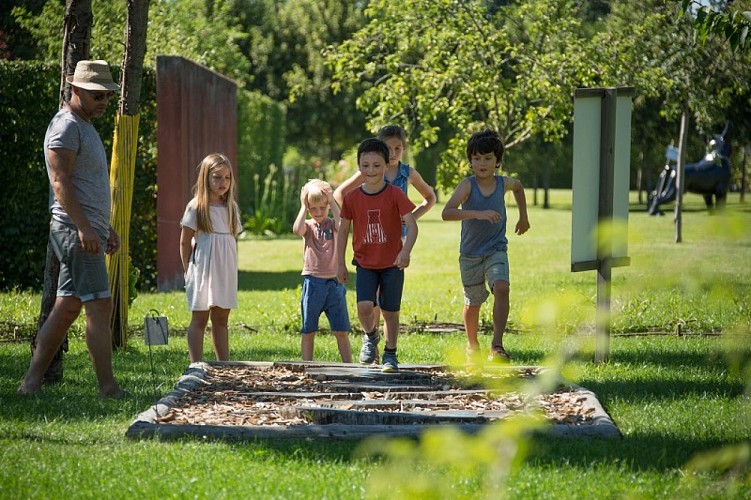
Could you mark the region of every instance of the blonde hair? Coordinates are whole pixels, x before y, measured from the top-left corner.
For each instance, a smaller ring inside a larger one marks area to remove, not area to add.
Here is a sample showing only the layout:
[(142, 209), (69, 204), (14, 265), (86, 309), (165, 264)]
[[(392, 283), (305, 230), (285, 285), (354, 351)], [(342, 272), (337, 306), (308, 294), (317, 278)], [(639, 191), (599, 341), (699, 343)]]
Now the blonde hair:
[(302, 189), (306, 191), (306, 197), (309, 203), (313, 203), (328, 202), (328, 198), (325, 192), (326, 187), (331, 190), (329, 183), (320, 179), (309, 179)]
[(239, 211), (236, 200), (237, 188), (231, 163), (229, 159), (223, 154), (219, 153), (213, 153), (206, 156), (198, 166), (198, 176), (196, 185), (194, 189), (194, 196), (193, 201), (196, 208), (198, 229), (207, 233), (213, 232), (210, 215), (209, 202), (210, 180), (211, 173), (225, 166), (230, 170), (230, 186), (227, 192), (223, 197), (223, 201), (227, 209), (228, 218), (230, 226), (230, 231), (233, 236), (238, 233), (239, 219)]

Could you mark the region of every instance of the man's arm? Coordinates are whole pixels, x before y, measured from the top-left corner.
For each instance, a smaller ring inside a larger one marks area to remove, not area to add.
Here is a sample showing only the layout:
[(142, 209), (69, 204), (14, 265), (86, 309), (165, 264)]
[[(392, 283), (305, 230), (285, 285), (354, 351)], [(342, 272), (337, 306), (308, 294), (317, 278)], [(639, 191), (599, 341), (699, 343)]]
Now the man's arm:
[(101, 249), (101, 240), (89, 222), (77, 197), (71, 177), (74, 170), (77, 153), (68, 149), (60, 148), (48, 150), (50, 183), (55, 197), (58, 202), (77, 228), (80, 241), (85, 252), (97, 254)]

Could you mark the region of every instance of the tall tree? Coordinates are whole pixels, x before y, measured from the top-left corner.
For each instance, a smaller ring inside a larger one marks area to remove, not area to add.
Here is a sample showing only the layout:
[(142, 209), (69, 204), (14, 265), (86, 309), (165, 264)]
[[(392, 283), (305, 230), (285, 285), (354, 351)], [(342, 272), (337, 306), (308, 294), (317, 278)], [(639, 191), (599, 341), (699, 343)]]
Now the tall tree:
[(550, 141), (565, 136), (567, 122), (571, 114), (573, 88), (596, 83), (595, 76), (586, 62), (586, 41), (575, 2), (566, 0), (535, 0), (517, 3), (476, 0), (416, 0), (408, 2), (376, 0), (365, 9), (370, 21), (349, 40), (332, 52), (329, 61), (335, 71), (334, 89), (341, 90), (364, 80), (368, 84), (357, 105), (368, 114), (370, 128), (392, 121), (399, 121), (415, 131), (413, 143), (417, 149), (436, 143), (440, 125), (445, 122), (459, 134), (451, 139), (438, 171), (437, 184), (443, 187), (453, 186), (465, 174), (455, 167), (463, 159), (462, 148), (468, 134), (480, 127), (492, 127), (501, 133), (508, 148), (513, 148), (538, 133)]
[[(234, 0), (151, 0), (149, 11), (150, 24), (147, 36), (147, 50), (144, 58), (145, 64), (154, 67), (157, 54), (173, 54), (186, 57), (238, 81), (243, 82), (248, 78), (250, 63), (240, 50), (239, 43), (246, 37), (240, 30), (236, 16), (233, 12)], [(112, 61), (121, 59), (123, 52), (123, 33), (126, 27), (127, 3), (122, 1), (100, 0), (89, 0), (98, 18), (92, 29), (92, 37), (96, 45), (94, 54), (97, 58)], [(59, 0), (47, 0), (41, 13), (36, 16), (21, 5), (13, 9), (15, 19), (21, 27), (29, 31), (38, 44), (39, 58), (52, 62), (58, 59), (60, 30), (55, 21), (64, 14)]]
[(243, 51), (251, 62), (250, 88), (257, 90), (286, 105), (287, 111), (287, 141), (305, 154), (331, 160), (338, 160), (344, 151), (358, 142), (366, 132), (364, 117), (355, 104), (358, 88), (334, 94), (331, 88), (332, 71), (325, 65), (325, 56), (331, 46), (340, 44), (363, 25), (363, 5), (368, 2), (354, 2), (347, 0), (238, 0), (236, 10), (248, 37), (242, 44)]

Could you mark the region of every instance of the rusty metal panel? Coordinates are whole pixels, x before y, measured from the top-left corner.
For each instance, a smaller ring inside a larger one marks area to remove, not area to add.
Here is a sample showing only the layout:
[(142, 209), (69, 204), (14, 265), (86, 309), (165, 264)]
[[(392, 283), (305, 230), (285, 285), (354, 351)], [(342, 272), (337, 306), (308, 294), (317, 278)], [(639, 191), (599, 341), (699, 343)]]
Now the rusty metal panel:
[(224, 153), (232, 163), (237, 178), (237, 86), (235, 82), (198, 64), (179, 56), (157, 56), (157, 63), (157, 286), (160, 291), (181, 288), (184, 284), (183, 271), (179, 253), (180, 222), (186, 205), (191, 198), (197, 175), (196, 169), (205, 156), (214, 152)]

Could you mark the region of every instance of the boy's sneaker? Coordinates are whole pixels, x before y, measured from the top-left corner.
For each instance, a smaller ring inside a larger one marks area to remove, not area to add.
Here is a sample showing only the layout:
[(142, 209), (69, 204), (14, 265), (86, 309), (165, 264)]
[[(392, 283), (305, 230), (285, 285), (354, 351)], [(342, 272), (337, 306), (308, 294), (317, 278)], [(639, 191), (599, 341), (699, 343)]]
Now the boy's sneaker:
[(398, 372), (398, 363), (397, 354), (395, 353), (384, 352), (382, 359), (382, 373), (393, 373)]
[(363, 336), (363, 342), (359, 356), (359, 363), (368, 365), (374, 363), (378, 358), (378, 344), (380, 340), (380, 335), (376, 332), (371, 336), (365, 333)]
[(503, 347), (497, 346), (492, 346), (488, 359), (489, 362), (504, 363), (510, 363), (511, 358), (507, 351)]

